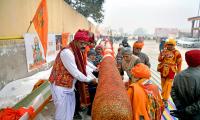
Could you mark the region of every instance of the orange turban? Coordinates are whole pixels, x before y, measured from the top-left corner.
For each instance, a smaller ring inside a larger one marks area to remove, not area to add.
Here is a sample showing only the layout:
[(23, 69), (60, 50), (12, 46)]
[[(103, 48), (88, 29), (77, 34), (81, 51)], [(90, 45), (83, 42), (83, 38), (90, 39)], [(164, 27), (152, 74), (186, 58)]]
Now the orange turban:
[(144, 45), (144, 42), (142, 41), (136, 41), (133, 45), (134, 48), (138, 48), (142, 49)]
[(170, 39), (167, 39), (165, 43), (166, 45), (171, 44), (175, 46), (176, 46), (176, 40), (172, 38), (168, 38)]
[(149, 70), (148, 66), (144, 65), (146, 64), (140, 63), (138, 64), (131, 69), (131, 71), (132, 75), (136, 78), (145, 78), (149, 79), (151, 77), (150, 68)]

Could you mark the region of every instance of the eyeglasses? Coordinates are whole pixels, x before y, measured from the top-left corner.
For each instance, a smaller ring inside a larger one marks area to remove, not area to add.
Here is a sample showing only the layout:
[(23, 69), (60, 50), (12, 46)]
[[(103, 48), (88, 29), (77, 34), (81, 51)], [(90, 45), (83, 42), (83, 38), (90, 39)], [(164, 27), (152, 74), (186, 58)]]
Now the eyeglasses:
[(83, 46), (86, 46), (90, 44), (87, 42), (82, 42), (81, 40), (80, 44)]

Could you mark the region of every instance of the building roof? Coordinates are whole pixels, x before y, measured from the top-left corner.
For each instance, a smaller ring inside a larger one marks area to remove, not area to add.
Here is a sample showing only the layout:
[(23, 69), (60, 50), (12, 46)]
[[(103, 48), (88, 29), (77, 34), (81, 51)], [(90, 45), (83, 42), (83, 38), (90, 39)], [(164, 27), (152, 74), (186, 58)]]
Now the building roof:
[(197, 17), (192, 17), (188, 18), (188, 21), (199, 20), (200, 20), (200, 16), (195, 16)]

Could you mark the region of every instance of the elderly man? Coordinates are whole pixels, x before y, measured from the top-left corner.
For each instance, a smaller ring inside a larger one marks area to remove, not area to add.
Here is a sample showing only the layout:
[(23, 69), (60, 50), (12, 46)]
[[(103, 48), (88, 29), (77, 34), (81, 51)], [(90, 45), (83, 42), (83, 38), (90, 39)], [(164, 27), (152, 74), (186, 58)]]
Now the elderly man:
[(173, 39), (171, 38), (167, 40), (165, 44), (166, 48), (160, 54), (158, 60), (159, 62), (157, 70), (160, 72), (161, 76), (161, 80), (162, 94), (163, 100), (165, 104), (165, 108), (166, 107), (168, 106), (168, 102), (167, 102), (170, 95), (172, 85), (175, 74), (181, 71), (182, 59), (181, 55), (179, 51), (175, 49), (176, 41)]
[(133, 83), (129, 86), (128, 93), (131, 102), (133, 114), (133, 120), (161, 120), (161, 116), (163, 111), (163, 103), (160, 95), (159, 92), (158, 86), (154, 85), (149, 79), (150, 79), (151, 75), (149, 68), (145, 65), (142, 63), (140, 63), (131, 69), (131, 74), (135, 77), (136, 81), (137, 82)]
[(149, 67), (150, 69), (151, 65), (149, 61), (149, 58), (145, 53), (141, 52), (142, 49), (144, 45), (144, 42), (142, 41), (136, 41), (133, 45), (133, 54), (139, 57), (141, 61), (141, 63), (143, 63)]
[[(129, 83), (135, 82), (136, 81), (132, 80), (132, 76), (131, 72), (132, 66), (133, 68), (136, 64), (140, 63), (140, 60), (137, 56), (133, 55), (130, 47), (126, 47), (122, 49), (122, 54), (123, 58), (122, 61), (122, 65), (121, 69), (123, 69), (120, 71), (125, 71), (127, 74), (129, 78)], [(124, 74), (124, 72), (121, 72), (122, 77)]]
[(78, 80), (82, 82), (89, 82), (94, 80), (89, 78), (88, 78), (86, 74), (86, 59), (84, 56), (84, 52), (85, 48), (88, 44), (88, 43), (91, 38), (90, 34), (88, 31), (80, 30), (74, 35), (74, 40), (70, 43), (68, 47), (62, 49), (58, 54), (55, 60), (51, 74), (49, 80), (51, 84), (50, 88), (51, 88), (52, 95), (56, 109), (55, 115), (55, 119), (58, 120), (72, 120), (73, 118), (74, 113), (75, 109), (75, 101), (76, 103), (75, 96), (75, 91), (74, 93), (75, 84)]
[(172, 115), (179, 118), (179, 120), (200, 120), (200, 50), (192, 50), (185, 53), (185, 58), (187, 63), (189, 67), (181, 72), (175, 76), (173, 85), (171, 93), (172, 98), (176, 106), (177, 110), (175, 110), (171, 111), (171, 115)]

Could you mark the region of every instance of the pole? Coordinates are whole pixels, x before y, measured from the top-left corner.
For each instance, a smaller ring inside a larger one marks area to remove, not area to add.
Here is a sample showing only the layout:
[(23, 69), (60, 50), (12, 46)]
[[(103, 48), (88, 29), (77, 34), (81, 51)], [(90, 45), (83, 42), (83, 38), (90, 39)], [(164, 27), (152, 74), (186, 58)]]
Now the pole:
[(32, 21), (30, 21), (30, 24), (26, 32), (28, 33), (31, 26), (32, 25)]
[(199, 16), (200, 8), (200, 2), (199, 0), (199, 5), (198, 12), (197, 16)]
[(193, 30), (194, 32), (193, 28), (194, 29), (195, 20), (192, 20), (192, 24), (191, 33), (191, 37), (193, 37)]
[(198, 29), (198, 39), (199, 41), (200, 33), (200, 20), (198, 20), (199, 24)]

